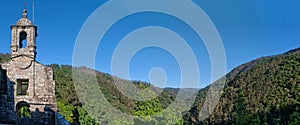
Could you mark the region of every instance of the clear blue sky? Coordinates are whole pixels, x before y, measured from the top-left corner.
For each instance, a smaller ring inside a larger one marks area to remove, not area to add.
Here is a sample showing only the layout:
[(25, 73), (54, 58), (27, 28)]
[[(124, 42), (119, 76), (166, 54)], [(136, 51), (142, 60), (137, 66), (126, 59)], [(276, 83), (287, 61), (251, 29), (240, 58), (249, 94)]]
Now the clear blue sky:
[[(222, 1), (218, 0), (195, 0), (194, 2), (206, 12), (215, 25), (223, 41), (226, 53), (228, 72), (237, 66), (259, 57), (273, 55), (282, 53), (292, 49), (300, 47), (300, 0), (294, 0), (285, 1), (273, 0), (226, 0)], [(103, 0), (35, 0), (35, 18), (34, 22), (38, 27), (37, 49), (38, 53), (37, 57), (37, 61), (46, 64), (54, 64), (52, 63), (72, 65), (72, 60), (73, 48), (78, 34), (86, 19), (99, 7), (106, 1)], [(209, 58), (201, 39), (197, 38), (192, 30), (184, 23), (167, 15), (156, 13), (149, 12), (145, 13), (141, 13), (129, 16), (121, 20), (115, 25), (110, 30), (101, 42), (97, 52), (96, 63), (96, 69), (102, 72), (110, 73), (111, 56), (114, 49), (120, 40), (124, 36), (134, 29), (149, 25), (162, 26), (181, 33), (184, 37), (188, 37), (189, 43), (196, 54), (200, 69), (201, 87), (206, 86), (210, 81), (210, 63)], [(177, 87), (180, 80), (180, 70), (176, 61), (168, 52), (155, 48), (148, 48), (137, 53), (132, 60), (130, 66), (130, 72), (131, 78), (137, 80), (148, 81), (148, 75), (151, 68), (156, 67), (162, 67), (165, 71), (168, 77), (167, 86), (173, 87)], [(28, 17), (32, 20), (31, 0), (7, 0), (1, 1), (0, 14), (0, 53), (9, 53), (10, 40), (11, 38), (10, 25), (15, 24), (21, 16), (24, 6), (23, 2), (27, 2)], [(123, 8), (131, 7), (127, 5)]]

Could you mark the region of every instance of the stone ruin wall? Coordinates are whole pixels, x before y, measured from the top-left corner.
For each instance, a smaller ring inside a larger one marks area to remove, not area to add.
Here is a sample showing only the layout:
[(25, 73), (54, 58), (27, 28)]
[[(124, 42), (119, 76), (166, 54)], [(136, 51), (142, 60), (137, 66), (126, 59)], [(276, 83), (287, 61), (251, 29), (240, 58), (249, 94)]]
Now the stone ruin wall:
[[(15, 109), (17, 105), (17, 104), (22, 101), (30, 104), (30, 109), (33, 113), (37, 110), (43, 113), (45, 106), (49, 106), (49, 108), (51, 108), (56, 111), (55, 85), (55, 83), (53, 79), (53, 73), (52, 69), (32, 60), (32, 62), (29, 57), (26, 61), (26, 57), (21, 60), (20, 56), (19, 59), (15, 59), (6, 64), (3, 65), (3, 67), (7, 72), (7, 76), (12, 84), (14, 84), (14, 99), (15, 97), (14, 104)], [(17, 92), (17, 85), (18, 79), (28, 79), (29, 81), (29, 86), (26, 95), (18, 95)]]
[(14, 123), (16, 120), (16, 115), (14, 111), (14, 100), (13, 87), (8, 80), (7, 76), (6, 75), (6, 71), (2, 69), (1, 64), (0, 65), (0, 114), (1, 118), (0, 119), (0, 123)]

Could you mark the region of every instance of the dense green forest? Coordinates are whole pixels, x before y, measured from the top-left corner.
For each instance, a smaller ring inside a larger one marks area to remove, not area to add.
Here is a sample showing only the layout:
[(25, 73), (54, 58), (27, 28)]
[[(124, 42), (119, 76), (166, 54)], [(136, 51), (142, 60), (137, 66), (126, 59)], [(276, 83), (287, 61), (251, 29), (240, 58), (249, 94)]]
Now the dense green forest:
[(200, 119), (199, 113), (203, 104), (206, 94), (207, 88), (200, 91), (197, 99), (195, 102), (194, 106), (184, 118), (186, 124), (234, 124), (238, 125), (243, 124), (255, 124), (259, 125), (262, 124), (279, 125), (283, 124), (296, 125), (300, 125), (300, 48), (296, 49), (280, 55), (260, 58), (239, 66), (226, 75), (226, 84), (221, 97), (217, 106), (210, 116), (206, 120), (202, 121)]
[[(143, 124), (183, 124), (181, 117), (181, 112), (173, 113), (175, 112), (165, 113), (161, 113), (161, 111), (169, 106), (169, 104), (173, 102), (179, 89), (172, 89), (172, 91), (167, 91), (171, 89), (171, 88), (165, 90), (157, 97), (153, 99), (145, 101), (136, 101), (129, 98), (122, 94), (117, 88), (111, 75), (83, 67), (77, 68), (81, 75), (75, 79), (87, 83), (91, 82), (89, 78), (90, 74), (96, 73), (97, 83), (101, 91), (105, 96), (105, 97), (112, 106), (120, 111), (137, 117), (133, 119), (111, 119), (114, 117), (109, 117), (109, 112), (105, 112), (104, 109), (105, 107), (100, 104), (90, 105), (87, 107), (103, 108), (103, 111), (96, 114), (93, 114), (94, 118), (90, 117), (83, 107), (79, 100), (77, 95), (75, 91), (75, 87), (73, 83), (72, 68), (71, 66), (53, 64), (49, 66), (52, 67), (54, 71), (54, 76), (56, 83), (56, 93), (59, 111), (70, 123), (75, 124), (93, 124), (97, 123), (104, 124), (136, 124), (134, 123)], [(151, 85), (151, 84), (139, 81), (118, 80), (117, 82), (121, 82), (123, 84), (133, 84), (137, 87), (141, 89), (147, 90)], [(155, 94), (155, 91), (148, 90), (147, 96)], [(91, 98), (98, 93), (91, 93)], [(148, 115), (153, 115), (156, 114), (155, 118), (152, 118)], [(171, 115), (167, 118), (173, 118), (171, 119), (166, 119), (167, 115)], [(97, 100), (88, 100), (91, 101), (99, 101)]]
[[(161, 111), (168, 107), (175, 99), (178, 93), (179, 89), (173, 88), (167, 88), (157, 97), (153, 99), (145, 101), (135, 101), (122, 94), (114, 84), (113, 76), (83, 67), (77, 68), (80, 74), (76, 79), (86, 83), (93, 82), (89, 78), (90, 74), (96, 73), (97, 85), (109, 103), (114, 107), (123, 112), (137, 117), (130, 119), (123, 118), (117, 119), (112, 119), (103, 105), (89, 105), (87, 106), (104, 110), (94, 114), (88, 114), (84, 107), (84, 104), (80, 102), (73, 83), (72, 70), (72, 66), (54, 64), (50, 65), (54, 71), (54, 76), (56, 83), (56, 88), (57, 104), (60, 112), (70, 123), (75, 124), (93, 125), (94, 124), (136, 124), (202, 124), (268, 124), (284, 124), (299, 125), (300, 121), (300, 48), (280, 55), (260, 58), (244, 64), (236, 68), (226, 75), (226, 82), (219, 102), (209, 117), (204, 120), (201, 119), (201, 111), (209, 86), (201, 90), (191, 89), (186, 89), (184, 98), (188, 99), (191, 91), (198, 91), (198, 95), (192, 107), (182, 119), (181, 116), (182, 112), (173, 112), (161, 113)], [(117, 80), (123, 84), (131, 84), (130, 81), (138, 88), (147, 90), (151, 84), (139, 81)], [(9, 59), (9, 54), (2, 54), (0, 57), (0, 62), (4, 61)], [(148, 96), (157, 92), (149, 90)], [(91, 92), (91, 96), (97, 94)], [(154, 118), (149, 116), (155, 114)], [(97, 100), (89, 100), (92, 101), (99, 101)]]

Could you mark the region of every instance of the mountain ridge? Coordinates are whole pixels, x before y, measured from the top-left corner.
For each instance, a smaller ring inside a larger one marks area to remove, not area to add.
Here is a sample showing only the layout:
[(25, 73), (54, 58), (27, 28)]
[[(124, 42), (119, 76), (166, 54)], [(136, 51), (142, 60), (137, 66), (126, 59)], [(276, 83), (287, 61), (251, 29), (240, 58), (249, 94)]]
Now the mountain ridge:
[(277, 55), (262, 57), (241, 65), (235, 68), (226, 75), (226, 81), (223, 93), (214, 111), (208, 118), (203, 121), (201, 119), (197, 113), (201, 111), (207, 91), (208, 89), (200, 90), (198, 96), (199, 97), (193, 107), (185, 117), (186, 124), (247, 124), (251, 123), (256, 124), (288, 124), (299, 123), (293, 119), (299, 120), (299, 116), (294, 118), (295, 114), (298, 115), (300, 100), (300, 48), (296, 48), (285, 53)]
[(300, 47), (298, 48), (292, 49), (281, 54), (268, 56), (263, 56), (252, 60), (242, 64), (236, 67), (226, 74), (225, 76), (231, 78), (233, 76), (235, 76), (241, 72), (249, 70), (251, 68), (261, 60), (267, 58), (271, 58), (275, 56), (280, 56), (290, 54), (295, 54), (300, 53)]

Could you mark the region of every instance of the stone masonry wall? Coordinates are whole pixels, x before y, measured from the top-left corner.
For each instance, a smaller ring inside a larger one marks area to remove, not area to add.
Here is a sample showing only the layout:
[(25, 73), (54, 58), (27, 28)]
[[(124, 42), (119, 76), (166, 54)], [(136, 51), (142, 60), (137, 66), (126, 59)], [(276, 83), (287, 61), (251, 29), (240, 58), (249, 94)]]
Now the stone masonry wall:
[[(53, 72), (51, 68), (43, 65), (27, 57), (18, 57), (14, 59), (13, 59), (8, 63), (2, 65), (3, 69), (7, 70), (7, 75), (9, 79), (14, 85), (14, 99), (15, 97), (14, 103), (15, 111), (17, 110), (16, 105), (20, 102), (25, 102), (29, 104), (30, 104), (30, 110), (34, 112), (34, 111), (38, 110), (42, 112), (43, 111), (44, 111), (45, 106), (47, 106), (54, 109), (55, 111), (56, 106), (55, 87), (55, 83), (53, 79)], [(25, 79), (29, 80), (28, 90), (26, 95), (18, 95), (17, 91), (18, 89), (17, 85), (18, 79)]]

